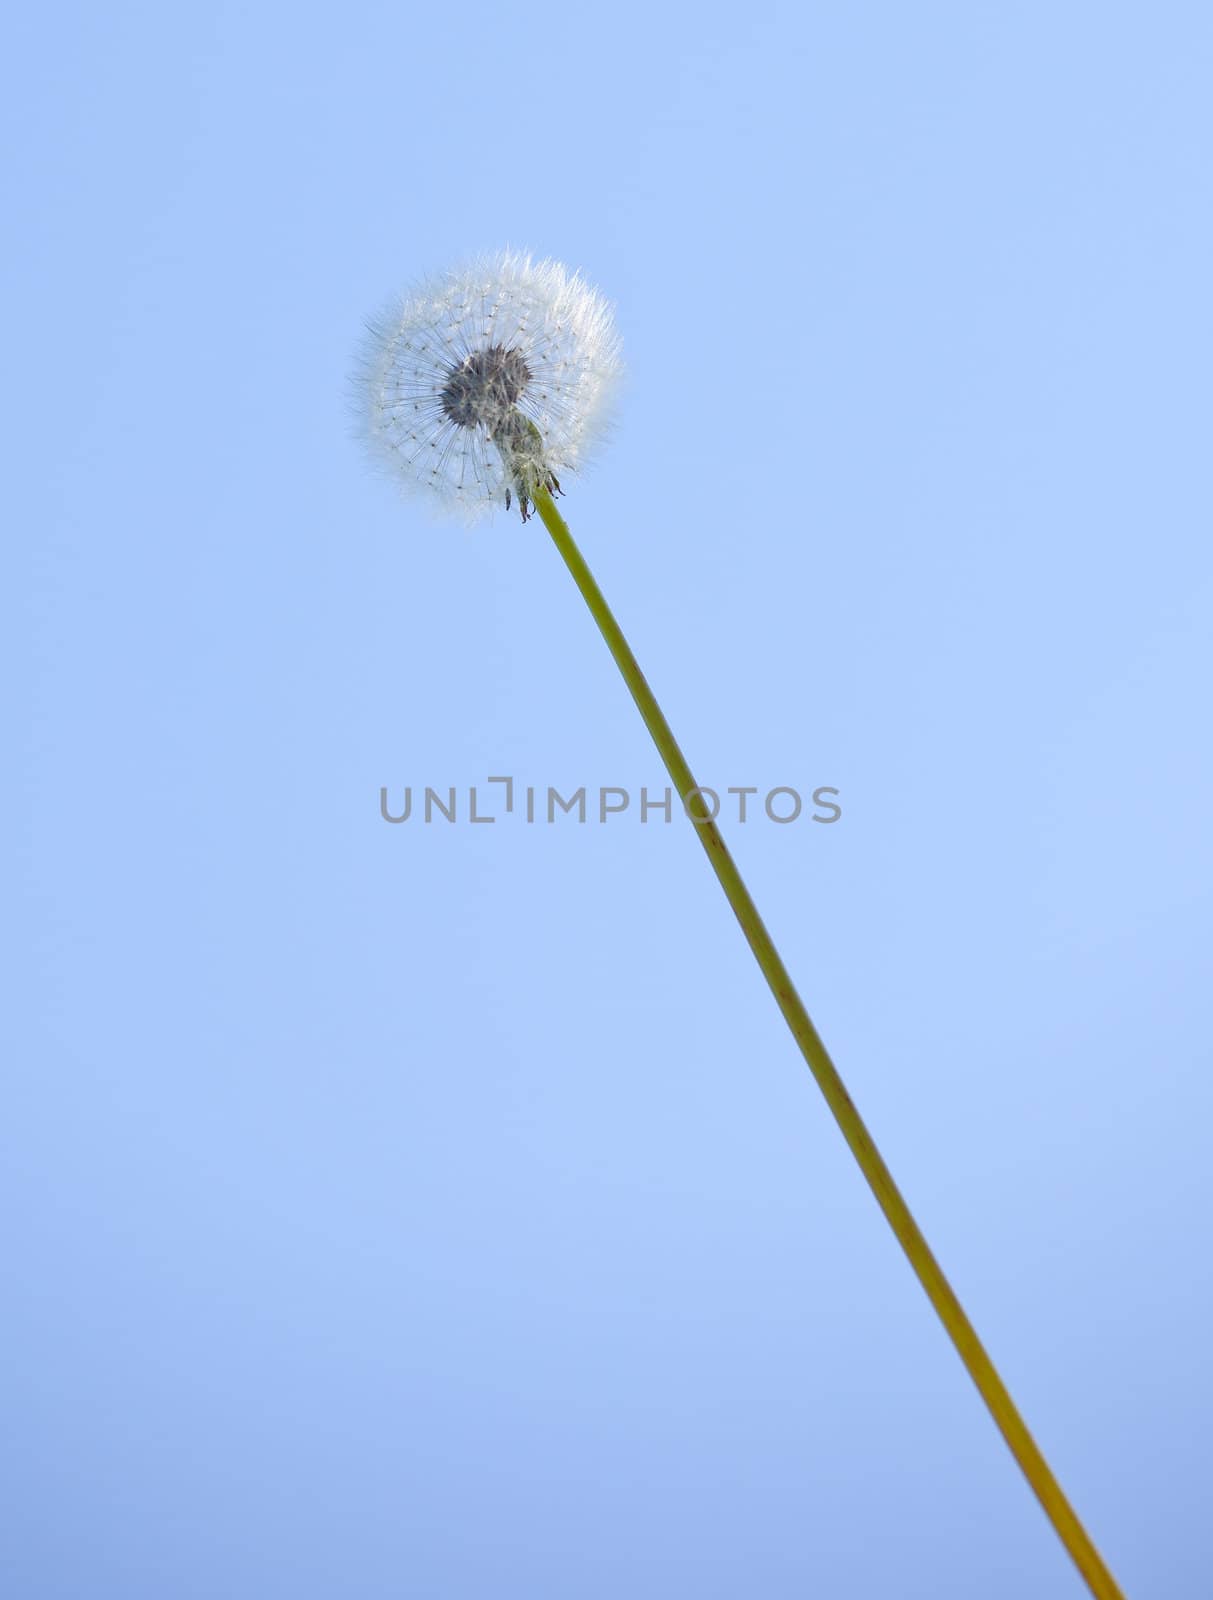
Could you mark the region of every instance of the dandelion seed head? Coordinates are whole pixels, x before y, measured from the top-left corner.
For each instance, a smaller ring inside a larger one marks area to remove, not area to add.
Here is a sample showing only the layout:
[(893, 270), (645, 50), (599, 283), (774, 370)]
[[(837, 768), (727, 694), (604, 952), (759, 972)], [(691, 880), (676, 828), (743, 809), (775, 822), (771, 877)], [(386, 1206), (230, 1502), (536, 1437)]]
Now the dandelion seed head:
[(552, 488), (561, 473), (577, 471), (604, 431), (622, 363), (610, 307), (596, 290), (558, 263), (508, 251), (481, 258), (469, 266), (425, 281), (372, 323), (356, 379), (359, 426), (375, 458), (438, 508), (474, 521), (517, 496), (523, 513), (537, 483)]

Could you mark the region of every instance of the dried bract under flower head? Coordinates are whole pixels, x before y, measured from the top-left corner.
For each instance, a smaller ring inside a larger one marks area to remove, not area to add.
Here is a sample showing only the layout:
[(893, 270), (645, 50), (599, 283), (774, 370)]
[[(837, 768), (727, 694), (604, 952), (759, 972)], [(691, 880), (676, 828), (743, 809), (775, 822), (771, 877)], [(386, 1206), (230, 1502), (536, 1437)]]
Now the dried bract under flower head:
[(430, 492), (435, 502), (472, 520), (516, 498), (525, 521), (537, 487), (559, 492), (559, 473), (577, 468), (601, 432), (621, 363), (609, 306), (595, 290), (559, 264), (506, 251), (422, 284), (399, 305), (372, 325), (358, 378), (360, 420), (374, 454), (412, 486)]

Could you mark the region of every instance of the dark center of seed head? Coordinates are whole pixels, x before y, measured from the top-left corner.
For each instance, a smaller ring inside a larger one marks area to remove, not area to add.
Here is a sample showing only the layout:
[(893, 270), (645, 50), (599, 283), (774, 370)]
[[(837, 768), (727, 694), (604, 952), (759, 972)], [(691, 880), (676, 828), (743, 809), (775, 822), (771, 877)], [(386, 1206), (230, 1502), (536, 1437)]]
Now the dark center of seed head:
[(482, 425), (491, 430), (500, 425), (513, 409), (533, 375), (520, 350), (495, 345), (471, 354), (459, 365), (450, 369), (440, 395), (441, 404), (446, 415), (459, 426)]

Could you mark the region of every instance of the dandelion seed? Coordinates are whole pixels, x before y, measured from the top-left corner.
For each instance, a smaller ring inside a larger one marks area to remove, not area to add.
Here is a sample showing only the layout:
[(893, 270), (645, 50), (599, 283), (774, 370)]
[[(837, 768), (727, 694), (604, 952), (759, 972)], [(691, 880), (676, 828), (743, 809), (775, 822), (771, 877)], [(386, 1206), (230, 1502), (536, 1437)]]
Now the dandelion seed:
[(429, 493), (437, 505), (473, 520), (516, 499), (525, 522), (539, 488), (559, 494), (561, 473), (578, 469), (602, 431), (621, 364), (610, 308), (597, 291), (559, 264), (505, 251), (422, 284), (397, 307), (372, 324), (358, 379), (360, 422), (373, 454), (411, 486)]

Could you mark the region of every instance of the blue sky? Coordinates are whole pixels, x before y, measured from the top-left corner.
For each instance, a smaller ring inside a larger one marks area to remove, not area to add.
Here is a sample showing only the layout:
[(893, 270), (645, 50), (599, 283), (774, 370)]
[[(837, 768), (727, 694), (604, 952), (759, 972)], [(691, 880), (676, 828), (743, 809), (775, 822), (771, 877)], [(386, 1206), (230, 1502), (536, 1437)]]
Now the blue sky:
[(1210, 933), (1211, 405), (1210, 12), (1192, 5), (529, 7), (63, 6), (17, 18), (4, 68), (10, 220), (6, 479), (14, 876), (0, 1195), (6, 1241), (3, 1587), (24, 1600), (609, 1596), (1076, 1597), (1083, 1592), (906, 1267), (789, 1039), (686, 825), (384, 825), (381, 785), (662, 785), (661, 769), (609, 659), (540, 525), (502, 516), (471, 533), (432, 523), (367, 469), (350, 434), (347, 378), (365, 317), (414, 277), (508, 243), (576, 265), (615, 303), (629, 374), (613, 441), (563, 507), (704, 783), (840, 790), (838, 823), (730, 826), (736, 856), (853, 1094), (1038, 1438), (1129, 1595), (1191, 1596), (1210, 1569)]

